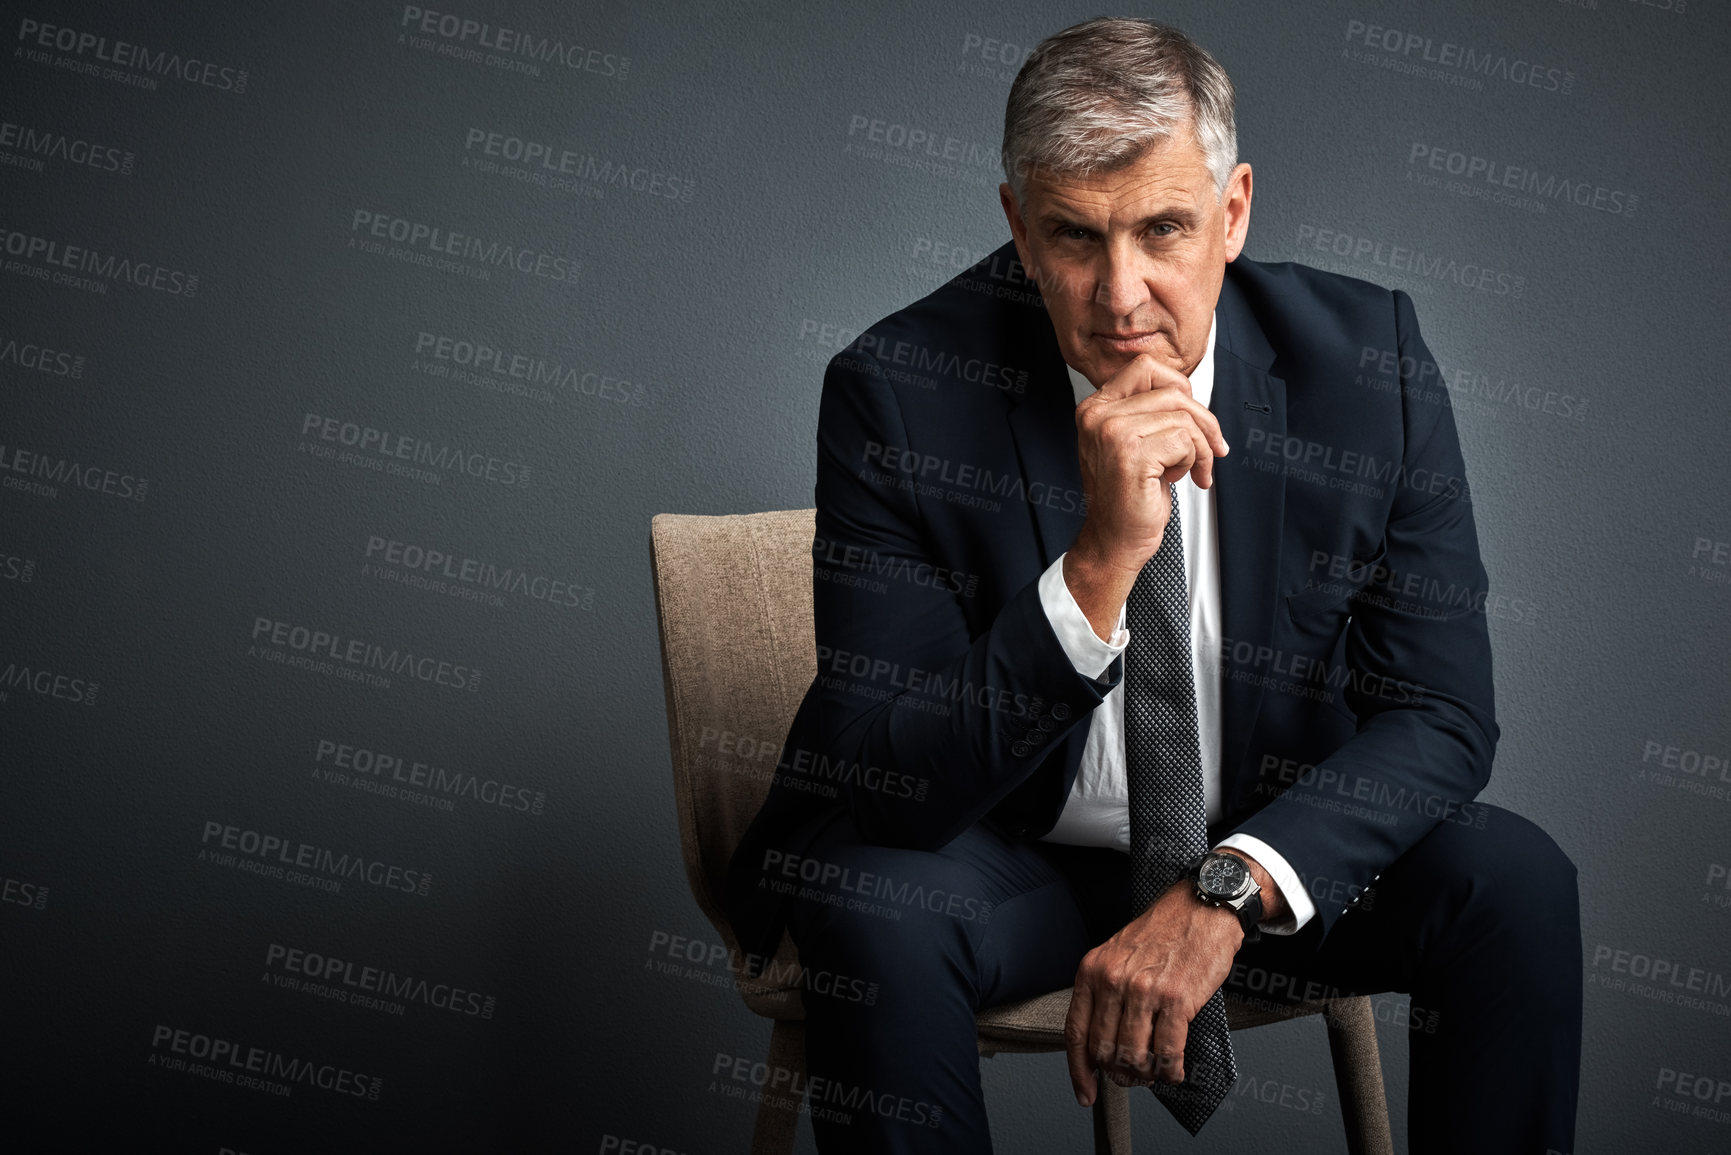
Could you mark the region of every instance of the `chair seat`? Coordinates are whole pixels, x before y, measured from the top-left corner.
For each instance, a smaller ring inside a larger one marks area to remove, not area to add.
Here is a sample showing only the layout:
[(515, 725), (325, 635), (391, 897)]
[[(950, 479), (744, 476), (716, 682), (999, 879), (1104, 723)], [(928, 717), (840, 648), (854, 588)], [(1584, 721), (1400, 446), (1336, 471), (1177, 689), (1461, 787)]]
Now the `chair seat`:
[[(1019, 1050), (1042, 1051), (1064, 1048), (1063, 1031), (1071, 1000), (1072, 988), (1063, 988), (1032, 999), (983, 1010), (976, 1017), (982, 1050), (1005, 1051)], [(1330, 1005), (1322, 1001), (1271, 1005), (1251, 1002), (1229, 995), (1226, 999), (1229, 1027), (1236, 1031), (1303, 1016), (1328, 1013)]]
[[(975, 1017), (983, 1051), (1049, 1051), (1063, 1048), (1063, 1028), (1069, 1011), (1072, 989), (1065, 987), (1028, 1000), (1001, 1005), (980, 1011)], [(1249, 1001), (1229, 995), (1226, 999), (1230, 1029), (1241, 1030), (1302, 1016), (1328, 1013), (1331, 1005), (1322, 1001), (1273, 1004)], [(739, 979), (738, 986), (749, 1006), (758, 1014), (778, 1020), (801, 1020), (804, 1016), (797, 983), (779, 985)]]
[(976, 1021), (981, 1040), (981, 1049), (986, 1051), (988, 1042), (994, 1044), (1006, 1043), (1011, 1046), (993, 1046), (989, 1049), (1007, 1051), (1020, 1049), (1044, 1051), (1064, 1048), (1063, 1030), (1071, 1002), (1072, 988), (1062, 988), (1029, 1000), (986, 1009), (977, 1014)]

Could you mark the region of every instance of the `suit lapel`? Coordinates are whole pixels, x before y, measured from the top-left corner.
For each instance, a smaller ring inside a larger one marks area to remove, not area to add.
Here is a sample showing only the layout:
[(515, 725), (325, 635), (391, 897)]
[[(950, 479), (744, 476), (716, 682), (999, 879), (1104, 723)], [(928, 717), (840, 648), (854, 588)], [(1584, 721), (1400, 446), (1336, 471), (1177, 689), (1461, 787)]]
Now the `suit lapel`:
[[(1075, 400), (1067, 369), (1048, 318), (1041, 311), (1041, 323), (1029, 326), (1029, 350), (1035, 366), (1026, 392), (1013, 400), (1007, 418), (1026, 486), (1041, 557), (1041, 572), (1072, 545), (1086, 518), (1080, 502), (1082, 487), (1076, 439)], [(1066, 513), (1062, 497), (1049, 501), (1036, 499), (1054, 491), (1078, 494), (1074, 510)]]
[(1222, 604), (1222, 775), (1230, 810), (1241, 787), (1250, 783), (1241, 773), (1262, 701), (1265, 665), (1241, 660), (1244, 645), (1265, 647), (1272, 635), (1276, 610), (1284, 503), (1284, 460), (1263, 452), (1272, 439), (1283, 437), (1287, 426), (1285, 381), (1268, 373), (1275, 355), (1236, 283), (1229, 265), (1217, 306), (1215, 374), (1210, 406), (1232, 451), (1216, 467), (1219, 560)]
[[(1036, 319), (1021, 328), (1033, 367), (1027, 392), (1014, 398), (1006, 417), (1024, 481), (1030, 492), (1029, 504), (1040, 556), (1040, 573), (1071, 547), (1086, 518), (1081, 503), (1082, 485), (1076, 437), (1074, 392), (1050, 321), (1043, 308)], [(1065, 739), (1063, 778), (1051, 780), (1046, 818), (1055, 822), (1076, 779), (1087, 740), (1088, 727), (1078, 725)], [(1073, 513), (1064, 511), (1062, 498), (1054, 502), (1033, 499), (1054, 490), (1078, 494)], [(1034, 491), (1036, 484), (1052, 488)]]

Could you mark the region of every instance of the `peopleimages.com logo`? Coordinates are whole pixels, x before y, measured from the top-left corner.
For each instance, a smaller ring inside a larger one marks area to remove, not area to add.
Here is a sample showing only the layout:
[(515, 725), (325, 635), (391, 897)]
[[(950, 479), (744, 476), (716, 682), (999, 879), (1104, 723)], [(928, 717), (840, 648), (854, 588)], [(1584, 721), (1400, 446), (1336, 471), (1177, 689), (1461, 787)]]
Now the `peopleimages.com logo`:
[(382, 1078), (361, 1073), (336, 1064), (320, 1063), (268, 1049), (158, 1023), (153, 1030), (148, 1064), (288, 1097), (296, 1084), (359, 1098), (378, 1100), (382, 1089)]
[(424, 897), (428, 894), (433, 875), (429, 872), (389, 863), (358, 853), (348, 853), (212, 820), (204, 822), (199, 859), (305, 885), (321, 884), (316, 889), (338, 890), (342, 880), (363, 882), (373, 886)]
[(569, 72), (586, 73), (622, 80), (627, 76), (632, 58), (554, 36), (543, 36), (527, 30), (497, 25), (447, 11), (433, 10), (414, 5), (403, 5), (398, 27), (414, 48), (456, 60), (539, 77), (543, 66), (558, 66)]
[(373, 643), (335, 633), (265, 616), (257, 616), (251, 631), (252, 649), (281, 654), (287, 652), (326, 664), (333, 662), (355, 667), (362, 672), (377, 670), (385, 674), (405, 675), (422, 681), (473, 692), (480, 688), (480, 670), (468, 665)]
[(277, 985), (356, 1006), (369, 1007), (400, 1015), (409, 1002), (463, 1016), (492, 1019), (496, 1011), (497, 997), (454, 984), (396, 972), (389, 968), (366, 965), (353, 960), (273, 942), (267, 945), (264, 966)]
[[(163, 49), (154, 50), (141, 44), (25, 17), (19, 20), (16, 51), (32, 61), (112, 80), (121, 80), (147, 90), (156, 89), (156, 78), (165, 78), (237, 94), (245, 93), (249, 76), (247, 70)], [(49, 52), (62, 53), (59, 57), (48, 57)]]

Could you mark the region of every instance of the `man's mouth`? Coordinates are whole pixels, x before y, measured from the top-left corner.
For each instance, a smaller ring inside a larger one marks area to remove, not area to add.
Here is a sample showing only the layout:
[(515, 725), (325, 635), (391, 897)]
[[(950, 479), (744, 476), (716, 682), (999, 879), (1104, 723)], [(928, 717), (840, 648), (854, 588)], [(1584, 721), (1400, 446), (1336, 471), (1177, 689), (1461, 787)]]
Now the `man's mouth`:
[(1159, 336), (1158, 330), (1143, 333), (1122, 335), (1116, 335), (1104, 333), (1095, 333), (1095, 339), (1108, 350), (1118, 353), (1137, 354), (1148, 351), (1154, 346)]

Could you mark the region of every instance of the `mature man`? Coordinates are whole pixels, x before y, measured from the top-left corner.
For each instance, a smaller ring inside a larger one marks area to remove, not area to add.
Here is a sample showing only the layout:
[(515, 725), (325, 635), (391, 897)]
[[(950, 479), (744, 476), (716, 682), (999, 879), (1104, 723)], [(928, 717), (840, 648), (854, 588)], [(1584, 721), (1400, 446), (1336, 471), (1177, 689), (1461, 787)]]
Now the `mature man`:
[(859, 985), (805, 985), (810, 1076), (871, 1109), (812, 1112), (823, 1151), (989, 1151), (975, 1040), (975, 1011), (1073, 984), (1067, 1056), (1078, 1101), (1093, 1102), (1097, 1074), (1148, 1086), (1192, 1133), (1231, 1089), (1236, 1074), (1220, 991), (1277, 999), (1390, 991), (1411, 992), (1410, 1146), (1414, 1152), (1571, 1151), (1580, 1048), (1580, 931), (1574, 866), (1540, 829), (1506, 810), (1472, 801), (1488, 779), (1496, 739), (1483, 572), (1452, 412), (1406, 294), (1291, 264), (1261, 264), (1241, 256), (1250, 220), (1252, 169), (1236, 162), (1233, 88), (1219, 64), (1179, 32), (1148, 22), (1101, 18), (1052, 36), (1024, 64), (1007, 101), (1001, 200), (1014, 240), (932, 294), (880, 321), (828, 364), (819, 417), (814, 591), (819, 672), (791, 727), (770, 795), (729, 866), (728, 911), (745, 950), (770, 956), (786, 926), (808, 971), (877, 983), (873, 1000), (841, 996)]

